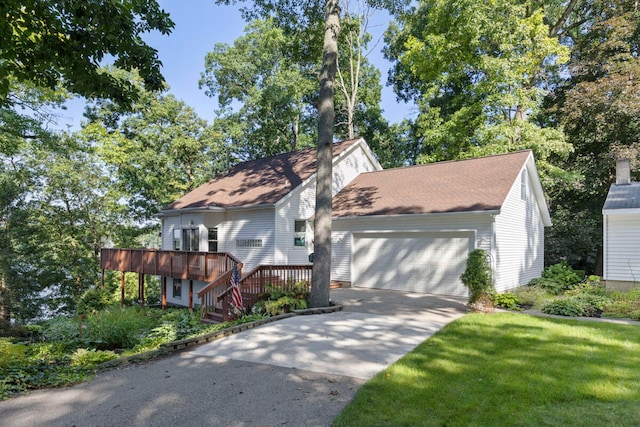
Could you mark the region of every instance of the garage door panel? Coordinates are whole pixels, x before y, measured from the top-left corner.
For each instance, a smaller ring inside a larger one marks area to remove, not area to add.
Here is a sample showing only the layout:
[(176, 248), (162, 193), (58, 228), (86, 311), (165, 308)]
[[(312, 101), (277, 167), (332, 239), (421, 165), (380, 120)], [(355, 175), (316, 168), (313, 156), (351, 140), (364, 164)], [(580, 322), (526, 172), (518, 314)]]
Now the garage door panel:
[(459, 278), (464, 271), (467, 256), (470, 246), (470, 238), (469, 234), (452, 233), (373, 233), (371, 234), (354, 234), (354, 286), (373, 288), (402, 290), (406, 291), (466, 296), (467, 292)]

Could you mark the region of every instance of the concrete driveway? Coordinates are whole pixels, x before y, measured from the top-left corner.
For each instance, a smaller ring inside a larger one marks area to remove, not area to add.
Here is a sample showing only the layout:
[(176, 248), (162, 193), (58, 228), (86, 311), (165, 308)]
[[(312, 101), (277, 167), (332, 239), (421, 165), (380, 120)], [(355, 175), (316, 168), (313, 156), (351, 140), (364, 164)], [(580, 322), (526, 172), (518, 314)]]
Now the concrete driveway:
[(358, 289), (338, 289), (331, 292), (332, 300), (345, 305), (343, 311), (330, 314), (299, 316), (264, 325), (175, 355), (136, 366), (130, 366), (101, 373), (91, 382), (67, 388), (38, 391), (0, 403), (0, 423), (4, 426), (161, 426), (189, 425), (208, 426), (328, 426), (350, 400), (364, 382), (422, 342), (447, 323), (463, 315), (466, 310), (464, 299), (385, 291)]

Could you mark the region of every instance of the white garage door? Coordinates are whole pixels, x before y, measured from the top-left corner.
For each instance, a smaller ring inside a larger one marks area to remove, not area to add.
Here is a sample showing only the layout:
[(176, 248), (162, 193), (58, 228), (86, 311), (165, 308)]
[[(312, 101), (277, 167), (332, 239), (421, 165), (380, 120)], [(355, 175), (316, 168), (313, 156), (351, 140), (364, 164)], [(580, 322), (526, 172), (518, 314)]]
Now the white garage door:
[(353, 286), (448, 295), (467, 296), (467, 291), (460, 280), (460, 276), (464, 271), (468, 254), (470, 250), (470, 233), (364, 233), (354, 235), (354, 259)]

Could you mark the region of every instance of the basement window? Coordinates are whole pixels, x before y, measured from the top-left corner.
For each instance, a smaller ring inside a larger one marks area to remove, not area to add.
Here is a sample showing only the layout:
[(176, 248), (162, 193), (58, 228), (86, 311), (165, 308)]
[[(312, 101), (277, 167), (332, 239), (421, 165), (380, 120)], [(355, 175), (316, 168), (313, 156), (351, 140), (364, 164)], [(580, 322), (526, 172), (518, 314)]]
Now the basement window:
[(172, 294), (173, 298), (177, 298), (181, 299), (182, 293), (182, 280), (180, 279), (173, 279), (173, 290)]
[(239, 248), (260, 248), (263, 246), (262, 241), (261, 239), (237, 239), (236, 242), (236, 247)]

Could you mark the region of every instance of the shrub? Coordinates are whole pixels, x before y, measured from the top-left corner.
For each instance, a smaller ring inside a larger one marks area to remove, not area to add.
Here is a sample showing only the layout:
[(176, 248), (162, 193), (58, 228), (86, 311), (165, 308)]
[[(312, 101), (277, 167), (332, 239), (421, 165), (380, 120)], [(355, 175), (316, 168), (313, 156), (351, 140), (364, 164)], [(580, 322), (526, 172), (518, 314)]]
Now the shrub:
[(27, 358), (26, 352), (27, 350), (27, 346), (23, 344), (19, 344), (13, 343), (7, 339), (0, 339), (0, 367), (4, 367), (11, 366), (23, 363)]
[(78, 314), (89, 314), (97, 312), (107, 307), (111, 301), (109, 293), (103, 289), (95, 288), (86, 291), (79, 299), (76, 310)]
[(472, 304), (479, 300), (481, 296), (493, 293), (494, 289), (492, 281), (492, 274), (486, 253), (482, 250), (476, 249), (469, 254), (466, 264), (466, 268), (464, 272), (461, 276), (461, 282), (470, 290), (469, 304)]
[(64, 316), (60, 316), (48, 320), (42, 324), (41, 334), (45, 340), (50, 341), (74, 342), (79, 338), (80, 328), (79, 320), (76, 318), (72, 318)]
[(268, 315), (272, 316), (286, 313), (294, 310), (307, 308), (310, 294), (309, 289), (309, 285), (307, 281), (301, 281), (296, 283), (289, 289), (280, 288), (269, 285), (265, 286), (266, 292), (261, 296), (259, 301), (252, 307), (251, 313), (255, 315)]
[(562, 262), (545, 268), (542, 273), (541, 278), (532, 280), (528, 285), (541, 287), (551, 294), (559, 295), (568, 290), (575, 288), (583, 279), (568, 265), (564, 262)]
[(88, 331), (87, 338), (99, 349), (106, 350), (110, 350), (134, 347), (139, 341), (144, 330), (149, 328), (153, 325), (153, 321), (146, 315), (145, 310), (141, 310), (136, 308), (116, 308), (102, 311), (91, 315), (87, 318)]
[(103, 351), (92, 349), (79, 348), (71, 356), (71, 366), (82, 366), (91, 369), (95, 369), (96, 366), (100, 364), (119, 357), (112, 351)]
[(511, 293), (504, 293), (500, 294), (495, 294), (491, 297), (493, 302), (495, 306), (514, 310), (520, 308), (521, 301), (515, 294)]
[(583, 305), (581, 302), (569, 299), (558, 299), (547, 302), (543, 305), (541, 309), (543, 313), (554, 315), (577, 317), (583, 316), (585, 313)]

